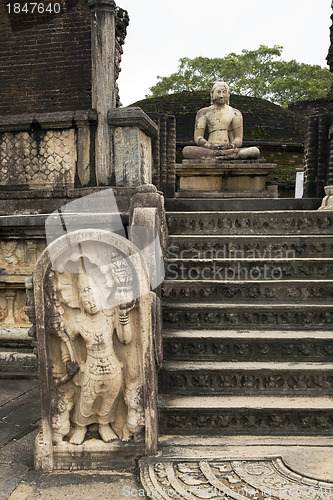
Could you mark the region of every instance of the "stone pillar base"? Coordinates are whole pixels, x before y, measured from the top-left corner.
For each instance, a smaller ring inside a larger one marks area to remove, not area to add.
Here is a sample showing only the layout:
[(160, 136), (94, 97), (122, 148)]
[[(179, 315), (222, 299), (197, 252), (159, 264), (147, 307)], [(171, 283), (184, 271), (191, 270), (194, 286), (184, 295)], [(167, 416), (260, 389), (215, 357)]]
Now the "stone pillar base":
[(177, 196), (184, 197), (219, 197), (223, 198), (246, 197), (251, 197), (276, 198), (278, 195), (276, 186), (270, 186), (266, 188), (266, 176), (275, 170), (277, 164), (265, 163), (261, 163), (257, 161), (245, 160), (221, 161), (214, 159), (202, 159), (200, 160), (183, 160), (182, 165), (176, 165), (176, 172), (179, 182), (179, 188)]

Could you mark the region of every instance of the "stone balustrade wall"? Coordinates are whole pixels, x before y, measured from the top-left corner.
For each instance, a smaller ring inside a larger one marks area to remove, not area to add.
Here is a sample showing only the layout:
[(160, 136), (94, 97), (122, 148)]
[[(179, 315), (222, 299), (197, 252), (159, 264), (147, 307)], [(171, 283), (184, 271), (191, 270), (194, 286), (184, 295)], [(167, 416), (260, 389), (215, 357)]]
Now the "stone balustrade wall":
[(66, 187), (70, 188), (89, 185), (94, 174), (93, 143), (94, 129), (96, 122), (96, 113), (92, 110), (87, 112), (65, 113), (56, 113), (29, 115), (22, 115), (7, 117), (0, 117), (0, 186), (14, 188), (45, 190)]

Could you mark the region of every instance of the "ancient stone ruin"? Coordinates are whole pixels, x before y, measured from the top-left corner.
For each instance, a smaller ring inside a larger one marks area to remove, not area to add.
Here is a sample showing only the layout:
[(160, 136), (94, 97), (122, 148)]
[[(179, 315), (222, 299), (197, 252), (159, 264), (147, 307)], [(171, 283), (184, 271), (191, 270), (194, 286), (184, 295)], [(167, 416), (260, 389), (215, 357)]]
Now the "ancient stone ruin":
[[(89, 0), (89, 5), (80, 0), (72, 9), (67, 6), (61, 19), (59, 45), (64, 50), (77, 38), (90, 49), (72, 59), (73, 73), (66, 72), (65, 88), (48, 87), (52, 95), (53, 109), (47, 109), (47, 91), (40, 89), (40, 100), (29, 94), (26, 111), (21, 93), (11, 109), (6, 95), (1, 102), (0, 133), (1, 188), (0, 193), (0, 260), (1, 270), (0, 313), (2, 370), (16, 377), (36, 377), (36, 352), (41, 396), (41, 424), (35, 447), (35, 467), (41, 471), (126, 468), (142, 456), (165, 452), (166, 457), (140, 462), (144, 485), (162, 487), (176, 481), (203, 481), (206, 486), (217, 480), (254, 481), (244, 464), (220, 459), (211, 466), (201, 460), (173, 461), (176, 446), (189, 450), (189, 442), (243, 436), (259, 439), (263, 436), (331, 436), (333, 429), (332, 376), (333, 218), (328, 198), (319, 212), (324, 186), (331, 195), (331, 113), (310, 120), (306, 153), (304, 198), (277, 198), (276, 190), (266, 187), (266, 177), (276, 164), (262, 162), (257, 149), (243, 147), (241, 111), (227, 109), (226, 93), (222, 108), (227, 110), (222, 129), (213, 130), (209, 111), (199, 110), (195, 140), (182, 164), (176, 164), (176, 119), (164, 113), (147, 115), (141, 108), (119, 108), (116, 81), (128, 17), (112, 0)], [(46, 19), (42, 27), (32, 18), (24, 26), (27, 40), (34, 29), (41, 45), (54, 21)], [(285, 470), (278, 458), (259, 465), (269, 471)], [(35, 55), (28, 43), (19, 55)], [(304, 478), (290, 474), (287, 480), (301, 483)], [(107, 203), (109, 189), (116, 200), (114, 206)], [(77, 84), (80, 73), (85, 91)], [(73, 32), (68, 34), (68, 23), (73, 23)], [(15, 41), (24, 35), (16, 30)]]

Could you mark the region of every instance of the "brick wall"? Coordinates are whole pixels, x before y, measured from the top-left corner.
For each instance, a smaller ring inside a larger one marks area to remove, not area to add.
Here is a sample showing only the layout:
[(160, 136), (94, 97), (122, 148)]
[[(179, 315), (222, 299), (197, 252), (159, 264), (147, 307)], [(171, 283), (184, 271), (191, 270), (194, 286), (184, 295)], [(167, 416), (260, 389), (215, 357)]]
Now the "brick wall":
[(321, 98), (321, 99), (301, 101), (288, 105), (288, 110), (292, 111), (293, 113), (297, 113), (302, 115), (306, 117), (328, 113), (329, 102), (328, 99)]
[[(12, 0), (12, 13), (8, 15), (8, 10), (1, 1), (0, 8), (0, 115), (77, 110), (91, 108), (91, 64), (90, 35), (90, 11), (85, 0), (51, 0), (52, 4), (59, 3), (61, 7), (61, 13), (14, 13)], [(21, 0), (15, 1), (23, 6), (26, 2)], [(44, 0), (46, 6), (50, 0)]]

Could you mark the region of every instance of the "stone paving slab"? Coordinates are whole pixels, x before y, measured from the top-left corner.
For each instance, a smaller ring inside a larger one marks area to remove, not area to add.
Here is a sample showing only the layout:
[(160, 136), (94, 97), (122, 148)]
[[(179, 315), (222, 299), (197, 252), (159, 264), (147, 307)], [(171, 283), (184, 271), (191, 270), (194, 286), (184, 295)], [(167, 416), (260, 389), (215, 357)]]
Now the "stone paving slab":
[(12, 399), (0, 407), (0, 447), (5, 445), (14, 439), (18, 439), (36, 429), (40, 416), (39, 394), (39, 390), (37, 387), (33, 387), (28, 391)]
[(0, 407), (9, 402), (14, 400), (18, 397), (36, 387), (39, 384), (35, 381), (29, 380), (11, 380), (5, 379), (0, 381)]
[(17, 486), (21, 480), (27, 472), (28, 468), (26, 466), (19, 464), (0, 464), (0, 481), (1, 487), (0, 496), (0, 500), (7, 500), (12, 492)]
[(140, 488), (143, 493), (143, 491), (133, 473), (88, 473), (63, 473), (41, 474), (34, 472), (30, 472), (8, 498), (8, 500), (39, 500), (43, 499), (52, 500), (58, 500), (62, 499), (71, 500), (118, 500), (128, 498), (139, 498)]
[(0, 500), (7, 500), (27, 473), (29, 468), (33, 467), (33, 451), (34, 441), (36, 433), (35, 429), (39, 420), (39, 393), (36, 381), (28, 380), (0, 380), (0, 482), (1, 486), (0, 493)]

